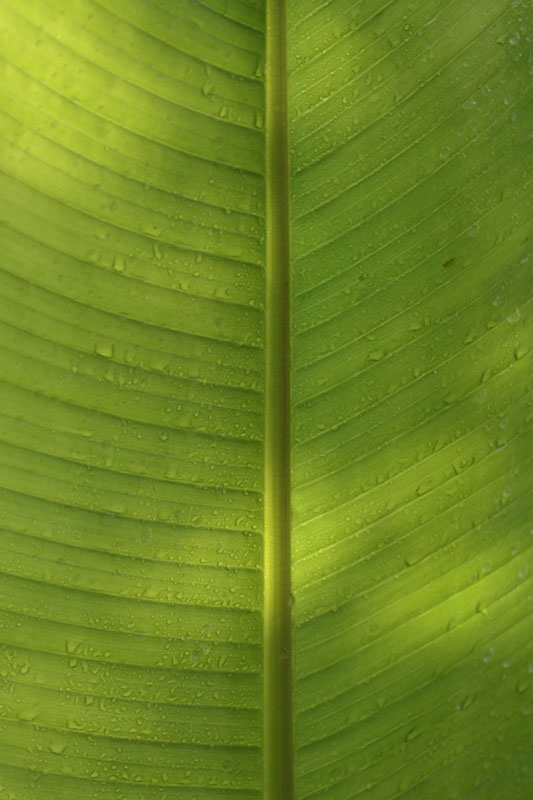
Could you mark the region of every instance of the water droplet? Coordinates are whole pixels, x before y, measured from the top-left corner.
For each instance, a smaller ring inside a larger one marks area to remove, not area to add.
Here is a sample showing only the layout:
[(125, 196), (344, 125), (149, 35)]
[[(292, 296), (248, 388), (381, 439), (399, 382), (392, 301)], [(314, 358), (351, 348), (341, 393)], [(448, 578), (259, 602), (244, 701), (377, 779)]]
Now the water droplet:
[(397, 48), (401, 43), (401, 34), (396, 30), (392, 30), (388, 35), (387, 39), (391, 48)]
[(431, 479), (427, 479), (420, 482), (417, 487), (416, 492), (420, 496), (426, 493), (431, 489), (433, 484)]
[(113, 358), (113, 345), (109, 343), (99, 342), (94, 345), (94, 351), (96, 354), (106, 358)]
[(464, 697), (463, 697), (458, 703), (456, 707), (457, 710), (463, 710), (467, 708), (471, 705), (472, 705), (474, 701), (474, 697), (472, 695), (468, 695)]
[(113, 259), (113, 267), (116, 271), (120, 272), (124, 271), (126, 265), (124, 256), (121, 254), (116, 254)]
[(147, 235), (156, 237), (160, 236), (162, 232), (162, 228), (154, 224), (150, 223), (146, 223), (141, 226), (141, 231)]

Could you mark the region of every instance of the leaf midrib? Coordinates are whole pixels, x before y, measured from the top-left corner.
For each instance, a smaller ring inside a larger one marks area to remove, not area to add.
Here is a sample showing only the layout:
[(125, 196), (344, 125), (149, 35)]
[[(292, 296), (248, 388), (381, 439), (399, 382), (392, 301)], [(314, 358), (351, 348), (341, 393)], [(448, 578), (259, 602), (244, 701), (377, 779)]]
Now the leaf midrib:
[(290, 541), (290, 306), (289, 283), (290, 244), (289, 156), (287, 110), (287, 67), (286, 0), (267, 0), (266, 67), (266, 159), (265, 164), (266, 198), (266, 340), (265, 449), (264, 677), (264, 774), (265, 800), (289, 800), (293, 799), (293, 742), (291, 666)]

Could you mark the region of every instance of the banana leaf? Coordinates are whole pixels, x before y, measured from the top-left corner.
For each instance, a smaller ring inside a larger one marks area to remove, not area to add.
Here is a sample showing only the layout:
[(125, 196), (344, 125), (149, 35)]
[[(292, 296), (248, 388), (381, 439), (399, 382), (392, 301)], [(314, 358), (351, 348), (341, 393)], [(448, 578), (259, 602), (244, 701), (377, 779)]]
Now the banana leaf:
[(517, 0), (0, 0), (1, 385), (0, 426), (0, 799), (20, 800), (529, 800), (533, 795), (532, 481), (531, 338), (531, 5)]

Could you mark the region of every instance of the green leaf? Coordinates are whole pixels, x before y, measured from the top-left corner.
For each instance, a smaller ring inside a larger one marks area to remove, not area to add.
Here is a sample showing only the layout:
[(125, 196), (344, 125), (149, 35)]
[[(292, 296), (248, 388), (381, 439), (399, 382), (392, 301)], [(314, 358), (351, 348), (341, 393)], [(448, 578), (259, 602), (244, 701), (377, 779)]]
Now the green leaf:
[(531, 10), (528, 2), (465, 0), (0, 0), (1, 363), (0, 452), (0, 799), (8, 800), (529, 800), (533, 791), (531, 713), (532, 674), (531, 401), (530, 139)]

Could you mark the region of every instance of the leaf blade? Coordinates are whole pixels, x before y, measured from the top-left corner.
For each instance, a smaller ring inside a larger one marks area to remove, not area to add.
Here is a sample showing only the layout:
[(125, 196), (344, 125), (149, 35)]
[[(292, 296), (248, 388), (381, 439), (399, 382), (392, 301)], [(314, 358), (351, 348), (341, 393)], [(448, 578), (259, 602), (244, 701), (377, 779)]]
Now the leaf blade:
[[(117, 789), (132, 797), (260, 797), (262, 779), (262, 525), (263, 249), (263, 136), (257, 124), (263, 112), (262, 83), (254, 74), (262, 54), (260, 33), (204, 8), (124, 7), (119, 3), (73, 3), (66, 17), (62, 2), (28, 3), (2, 3), (4, 70), (2, 133), (3, 188), (12, 201), (5, 212), (2, 284), (8, 298), (2, 310), (3, 377), (6, 389), (2, 418), (3, 664), (10, 682), (1, 737), (3, 789), (19, 797), (116, 795)], [(210, 57), (203, 62), (180, 49), (195, 18), (204, 25), (197, 42)]]
[[(518, 642), (531, 612), (526, 570), (531, 554), (526, 520), (531, 498), (527, 469), (530, 434), (526, 329), (530, 306), (525, 297), (528, 223), (523, 211), (532, 188), (523, 178), (528, 111), (525, 69), (517, 64), (507, 32), (521, 14), (502, 4), (489, 9), (462, 3), (414, 4), (301, 4), (293, 6), (291, 18), (293, 219), (294, 467), (293, 508), (294, 677), (296, 797), (316, 798), (468, 796), (491, 769), (498, 771), (519, 741), (523, 727), (517, 676), (528, 668)], [(511, 791), (526, 797), (528, 779), (513, 772)], [(500, 684), (502, 661), (513, 662), (515, 670), (509, 684)], [(503, 722), (497, 703), (508, 703), (515, 711), (512, 722)], [(500, 662), (483, 660), (492, 647)], [(484, 754), (470, 770), (464, 770), (477, 753)], [(516, 572), (527, 582), (515, 588)]]

